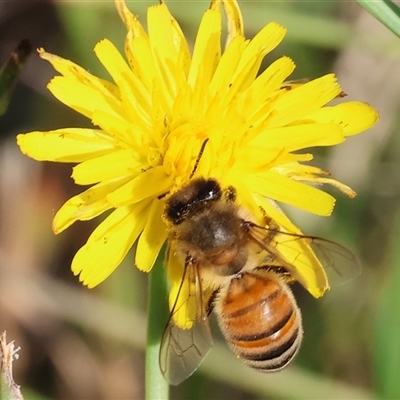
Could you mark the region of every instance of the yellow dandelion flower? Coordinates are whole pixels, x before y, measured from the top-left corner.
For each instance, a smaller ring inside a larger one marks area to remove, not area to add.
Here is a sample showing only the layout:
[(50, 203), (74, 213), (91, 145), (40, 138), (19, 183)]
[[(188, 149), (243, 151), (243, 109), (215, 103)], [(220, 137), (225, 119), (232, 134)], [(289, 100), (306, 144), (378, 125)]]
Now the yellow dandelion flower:
[[(239, 202), (256, 218), (262, 219), (260, 208), (284, 230), (295, 233), (301, 232), (270, 200), (286, 203), (322, 216), (331, 215), (335, 200), (331, 195), (310, 184), (331, 184), (351, 197), (356, 194), (348, 187), (330, 178), (327, 172), (302, 162), (311, 161), (313, 156), (300, 150), (316, 146), (332, 146), (343, 142), (347, 136), (359, 133), (372, 126), (378, 119), (376, 111), (367, 104), (351, 101), (332, 106), (326, 105), (341, 94), (342, 90), (332, 73), (303, 84), (284, 84), (296, 66), (289, 57), (281, 57), (259, 74), (260, 65), (264, 57), (283, 40), (286, 30), (274, 22), (268, 24), (250, 40), (245, 38), (240, 10), (235, 1), (222, 1), (228, 23), (228, 32), (225, 49), (221, 50), (221, 1), (213, 0), (201, 21), (192, 52), (178, 24), (164, 3), (149, 7), (147, 14), (147, 32), (123, 1), (115, 1), (118, 12), (127, 28), (124, 58), (109, 40), (104, 39), (95, 46), (95, 54), (113, 80), (109, 81), (98, 78), (72, 62), (41, 50), (40, 57), (50, 62), (60, 74), (52, 79), (47, 87), (58, 100), (90, 119), (94, 125), (93, 129), (72, 128), (18, 135), (17, 141), (23, 153), (39, 161), (76, 163), (71, 176), (78, 185), (92, 185), (89, 189), (68, 200), (54, 216), (53, 231), (58, 234), (78, 220), (90, 220), (109, 210), (110, 214), (99, 224), (73, 259), (72, 270), (84, 284), (91, 288), (105, 280), (118, 266), (136, 242), (135, 264), (142, 271), (150, 271), (168, 235), (168, 230), (162, 217), (166, 199), (189, 181), (195, 168), (195, 176), (216, 178), (223, 187), (232, 186), (237, 189)], [(328, 287), (325, 276), (306, 276), (300, 272), (303, 285), (317, 298)], [(171, 259), (168, 268), (175, 293), (180, 275), (175, 261)], [(305, 249), (306, 257), (315, 257), (310, 249)]]

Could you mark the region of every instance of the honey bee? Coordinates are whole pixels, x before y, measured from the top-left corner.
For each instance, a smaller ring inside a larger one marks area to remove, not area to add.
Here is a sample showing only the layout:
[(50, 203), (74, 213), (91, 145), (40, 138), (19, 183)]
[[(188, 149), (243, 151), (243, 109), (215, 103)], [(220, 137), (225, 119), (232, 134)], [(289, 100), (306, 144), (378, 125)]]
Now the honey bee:
[[(162, 339), (160, 353), (160, 368), (167, 381), (174, 386), (193, 374), (213, 344), (209, 323), (209, 314), (214, 311), (221, 331), (228, 345), (236, 356), (249, 366), (262, 372), (279, 371), (291, 362), (299, 350), (303, 335), (301, 312), (287, 283), (297, 280), (305, 286), (302, 274), (296, 266), (300, 261), (302, 270), (313, 269), (313, 273), (326, 279), (325, 271), (332, 273), (344, 281), (358, 274), (360, 270), (357, 258), (347, 249), (335, 243), (318, 238), (280, 231), (273, 221), (268, 221), (265, 228), (257, 225), (247, 211), (236, 203), (236, 190), (232, 187), (222, 189), (217, 180), (197, 177), (167, 199), (164, 216), (170, 228), (170, 261), (183, 264), (183, 273), (168, 322)], [(313, 262), (309, 257), (301, 258), (302, 249), (311, 249), (318, 262)], [(283, 256), (282, 249), (288, 250)], [(335, 269), (336, 263), (341, 269)]]

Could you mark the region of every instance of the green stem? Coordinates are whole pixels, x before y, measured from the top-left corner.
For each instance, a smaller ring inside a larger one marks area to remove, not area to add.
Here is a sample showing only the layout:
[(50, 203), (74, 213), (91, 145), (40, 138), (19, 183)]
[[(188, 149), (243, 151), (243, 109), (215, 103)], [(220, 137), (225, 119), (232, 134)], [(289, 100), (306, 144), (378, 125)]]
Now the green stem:
[(145, 396), (146, 400), (169, 400), (169, 385), (165, 380), (160, 370), (159, 363), (159, 354), (160, 344), (162, 336), (168, 316), (167, 309), (167, 296), (165, 274), (163, 263), (164, 258), (162, 250), (158, 259), (149, 275), (149, 288), (148, 311), (147, 337), (146, 352), (146, 372)]
[(388, 28), (400, 38), (400, 8), (390, 0), (357, 0), (359, 4), (378, 20)]

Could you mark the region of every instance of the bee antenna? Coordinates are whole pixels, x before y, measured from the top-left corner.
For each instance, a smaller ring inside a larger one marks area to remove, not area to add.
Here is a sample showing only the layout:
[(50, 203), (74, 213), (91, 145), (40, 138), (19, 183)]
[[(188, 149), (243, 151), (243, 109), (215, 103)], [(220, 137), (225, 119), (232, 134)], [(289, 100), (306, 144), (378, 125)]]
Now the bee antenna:
[(208, 138), (203, 141), (203, 142), (198, 155), (196, 159), (196, 161), (193, 169), (190, 175), (190, 179), (193, 177), (197, 169), (201, 158), (204, 152), (206, 145), (209, 140), (209, 138)]

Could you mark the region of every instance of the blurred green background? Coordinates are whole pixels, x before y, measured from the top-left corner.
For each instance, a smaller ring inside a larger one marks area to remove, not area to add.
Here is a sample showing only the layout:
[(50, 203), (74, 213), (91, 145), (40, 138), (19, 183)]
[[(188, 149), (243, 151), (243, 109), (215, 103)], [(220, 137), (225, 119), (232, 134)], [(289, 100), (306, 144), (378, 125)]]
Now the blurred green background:
[[(353, 281), (334, 288), (321, 299), (315, 300), (301, 287), (294, 285), (293, 289), (303, 314), (305, 334), (303, 346), (293, 365), (281, 373), (263, 375), (243, 366), (227, 349), (213, 320), (213, 328), (216, 345), (195, 375), (171, 391), (171, 399), (400, 399), (400, 140), (399, 131), (400, 81), (400, 40), (353, 2), (331, 1), (240, 1), (248, 38), (273, 19), (288, 28), (287, 38), (265, 61), (264, 65), (282, 55), (289, 55), (298, 65), (292, 79), (314, 78), (334, 70), (348, 98), (369, 102), (380, 112), (381, 120), (377, 126), (333, 149), (317, 149), (314, 164), (330, 170), (334, 177), (355, 189), (359, 195), (352, 200), (328, 188), (338, 198), (333, 217), (323, 218), (285, 208), (303, 232), (336, 241), (352, 249), (362, 259), (363, 273)], [(132, 254), (105, 283), (90, 291), (80, 285), (70, 271), (72, 257), (99, 221), (76, 224), (58, 237), (51, 232), (51, 221), (55, 212), (67, 198), (81, 191), (70, 179), (71, 166), (36, 162), (22, 156), (15, 143), (16, 133), (70, 127), (90, 126), (90, 122), (55, 100), (46, 90), (45, 85), (56, 73), (34, 53), (30, 58), (13, 95), (8, 112), (0, 118), (0, 330), (7, 330), (7, 337), (21, 347), (20, 359), (14, 363), (14, 375), (27, 399), (144, 399), (144, 349), (146, 325), (147, 276), (134, 269)], [(27, 38), (33, 45), (72, 60), (95, 74), (108, 78), (95, 57), (92, 47), (103, 38), (110, 38), (122, 51), (125, 31), (110, 0), (77, 2), (1, 2), (0, 7), (0, 60), (2, 65), (19, 40)], [(203, 11), (208, 7), (208, 1), (167, 2), (188, 37), (193, 40)], [(128, 1), (129, 7), (145, 23), (148, 1)]]

